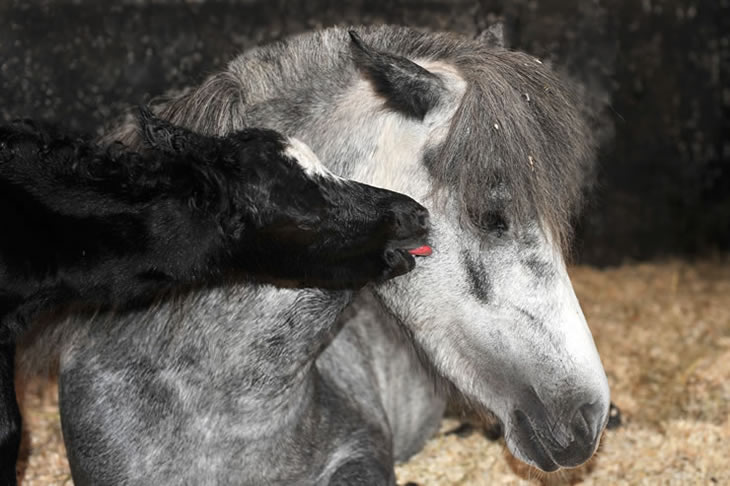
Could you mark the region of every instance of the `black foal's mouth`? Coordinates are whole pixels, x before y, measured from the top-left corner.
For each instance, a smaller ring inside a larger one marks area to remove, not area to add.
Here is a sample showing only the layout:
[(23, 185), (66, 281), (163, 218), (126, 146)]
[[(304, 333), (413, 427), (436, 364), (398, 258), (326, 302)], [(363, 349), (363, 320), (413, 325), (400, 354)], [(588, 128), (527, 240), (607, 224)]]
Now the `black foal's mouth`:
[(433, 250), (431, 246), (426, 244), (425, 244), (421, 246), (407, 251), (411, 254), (411, 255), (419, 257), (424, 257), (429, 256), (432, 254)]
[(427, 235), (422, 235), (414, 237), (392, 240), (387, 244), (386, 248), (393, 250), (403, 250), (415, 257), (423, 257), (430, 256), (433, 252), (433, 247)]

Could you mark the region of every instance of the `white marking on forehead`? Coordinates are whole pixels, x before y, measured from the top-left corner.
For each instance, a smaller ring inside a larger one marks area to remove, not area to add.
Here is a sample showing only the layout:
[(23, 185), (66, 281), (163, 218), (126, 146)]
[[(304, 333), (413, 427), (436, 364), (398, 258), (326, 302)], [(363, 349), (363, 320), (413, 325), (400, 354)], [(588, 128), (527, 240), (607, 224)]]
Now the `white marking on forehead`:
[(430, 72), (451, 78), (453, 78), (463, 81), (457, 67), (444, 61), (422, 60), (417, 59), (412, 62), (414, 62)]
[(293, 158), (308, 176), (317, 176), (340, 179), (328, 170), (314, 153), (308, 145), (295, 138), (289, 138), (287, 146), (284, 152), (286, 156)]
[(421, 177), (417, 177), (419, 155), (425, 140), (425, 130), (415, 122), (405, 119), (400, 114), (388, 114), (382, 122), (382, 129), (373, 156), (373, 160), (370, 169), (370, 176), (374, 184), (382, 187), (395, 186), (390, 188), (398, 190), (406, 190), (418, 178), (420, 184)]
[(337, 111), (349, 115), (356, 114), (360, 116), (366, 113), (374, 111), (380, 108), (382, 104), (369, 82), (365, 79), (360, 78), (343, 94), (339, 98), (337, 104)]
[(441, 61), (430, 61), (416, 60), (415, 62), (432, 73), (440, 76), (445, 83), (448, 91), (460, 99), (466, 88), (467, 84), (457, 67), (451, 64)]
[(447, 91), (443, 96), (438, 106), (426, 115), (424, 122), (430, 130), (428, 144), (432, 146), (442, 143), (446, 138), (450, 129), (450, 123), (460, 104), (466, 90), (467, 84), (456, 67), (442, 61), (428, 61), (416, 60), (415, 62), (431, 72), (440, 76), (445, 83)]
[(418, 200), (422, 189), (428, 189), (428, 183), (423, 181), (427, 176), (423, 167), (419, 164), (421, 151), (428, 137), (428, 128), (425, 124), (383, 107), (383, 98), (374, 91), (370, 82), (361, 78), (346, 92), (340, 97), (335, 118), (342, 121), (342, 126), (350, 126), (352, 131), (338, 135), (348, 137), (348, 142), (372, 147), (372, 151), (362, 154), (365, 157), (353, 166), (353, 173), (348, 176), (354, 180), (404, 193)]
[(422, 121), (407, 117), (395, 111), (383, 108), (383, 97), (375, 92), (370, 82), (361, 78), (341, 96), (338, 105), (338, 111), (344, 110), (353, 118), (361, 120), (360, 135), (365, 138), (367, 133), (374, 134), (374, 149), (369, 159), (355, 167), (354, 179), (405, 193), (423, 202), (430, 188), (429, 177), (420, 161), (425, 147), (441, 143), (448, 134), (451, 119), (456, 111), (466, 89), (466, 83), (455, 66), (439, 61), (414, 60), (415, 63), (441, 77), (447, 88), (437, 106), (428, 112)]

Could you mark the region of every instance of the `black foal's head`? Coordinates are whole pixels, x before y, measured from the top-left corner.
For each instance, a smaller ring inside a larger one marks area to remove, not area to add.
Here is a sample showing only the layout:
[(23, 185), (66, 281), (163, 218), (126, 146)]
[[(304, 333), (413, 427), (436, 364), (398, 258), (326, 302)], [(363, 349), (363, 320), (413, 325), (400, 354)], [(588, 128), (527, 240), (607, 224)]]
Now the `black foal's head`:
[(428, 211), (419, 204), (405, 195), (340, 178), (328, 171), (308, 146), (297, 140), (268, 129), (248, 128), (219, 137), (199, 134), (160, 119), (142, 107), (139, 118), (141, 131), (146, 147), (151, 151), (190, 161), (197, 167), (206, 168), (200, 174), (201, 179), (215, 180), (226, 187), (229, 199), (223, 224), (234, 225), (236, 229), (226, 231), (245, 241), (248, 257), (257, 259), (256, 269), (285, 278), (299, 272), (300, 267), (315, 261), (322, 267), (312, 269), (313, 280), (363, 281), (399, 275), (413, 269), (414, 259), (405, 251), (424, 244), (429, 230)]

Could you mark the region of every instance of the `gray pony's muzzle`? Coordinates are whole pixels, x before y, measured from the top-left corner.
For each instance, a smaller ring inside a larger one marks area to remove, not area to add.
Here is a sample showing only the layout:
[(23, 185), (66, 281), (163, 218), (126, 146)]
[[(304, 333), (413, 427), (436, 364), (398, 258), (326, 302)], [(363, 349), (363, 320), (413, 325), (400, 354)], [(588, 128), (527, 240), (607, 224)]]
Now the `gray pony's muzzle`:
[(565, 404), (568, 413), (562, 414), (567, 420), (552, 420), (543, 402), (531, 391), (532, 398), (526, 400), (527, 406), (513, 411), (511, 417), (512, 433), (518, 450), (516, 452), (521, 458), (547, 472), (551, 472), (561, 468), (570, 468), (580, 466), (591, 458), (597, 449), (600, 438), (608, 420), (610, 402), (601, 397), (591, 401), (575, 400), (580, 404), (571, 408), (572, 404)]

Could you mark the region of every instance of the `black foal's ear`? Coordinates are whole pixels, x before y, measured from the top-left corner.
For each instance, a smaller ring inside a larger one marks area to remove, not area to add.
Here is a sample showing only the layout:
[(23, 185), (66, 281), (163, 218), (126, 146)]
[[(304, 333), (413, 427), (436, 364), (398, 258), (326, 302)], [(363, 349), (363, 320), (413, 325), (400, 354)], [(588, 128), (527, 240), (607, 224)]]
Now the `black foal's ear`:
[(173, 124), (156, 116), (147, 106), (139, 106), (139, 115), (138, 117), (143, 139), (146, 146), (150, 148), (172, 154), (178, 154), (188, 151), (196, 142), (196, 140), (202, 136), (191, 131)]
[(406, 58), (378, 51), (365, 44), (355, 31), (348, 31), (352, 41), (351, 46), (355, 65), (370, 79), (377, 93), (384, 97), (390, 107), (408, 116), (421, 120), (438, 102), (445, 89), (444, 83), (441, 78)]
[(476, 40), (490, 47), (506, 48), (504, 28), (503, 22), (496, 22), (480, 33), (476, 38)]

